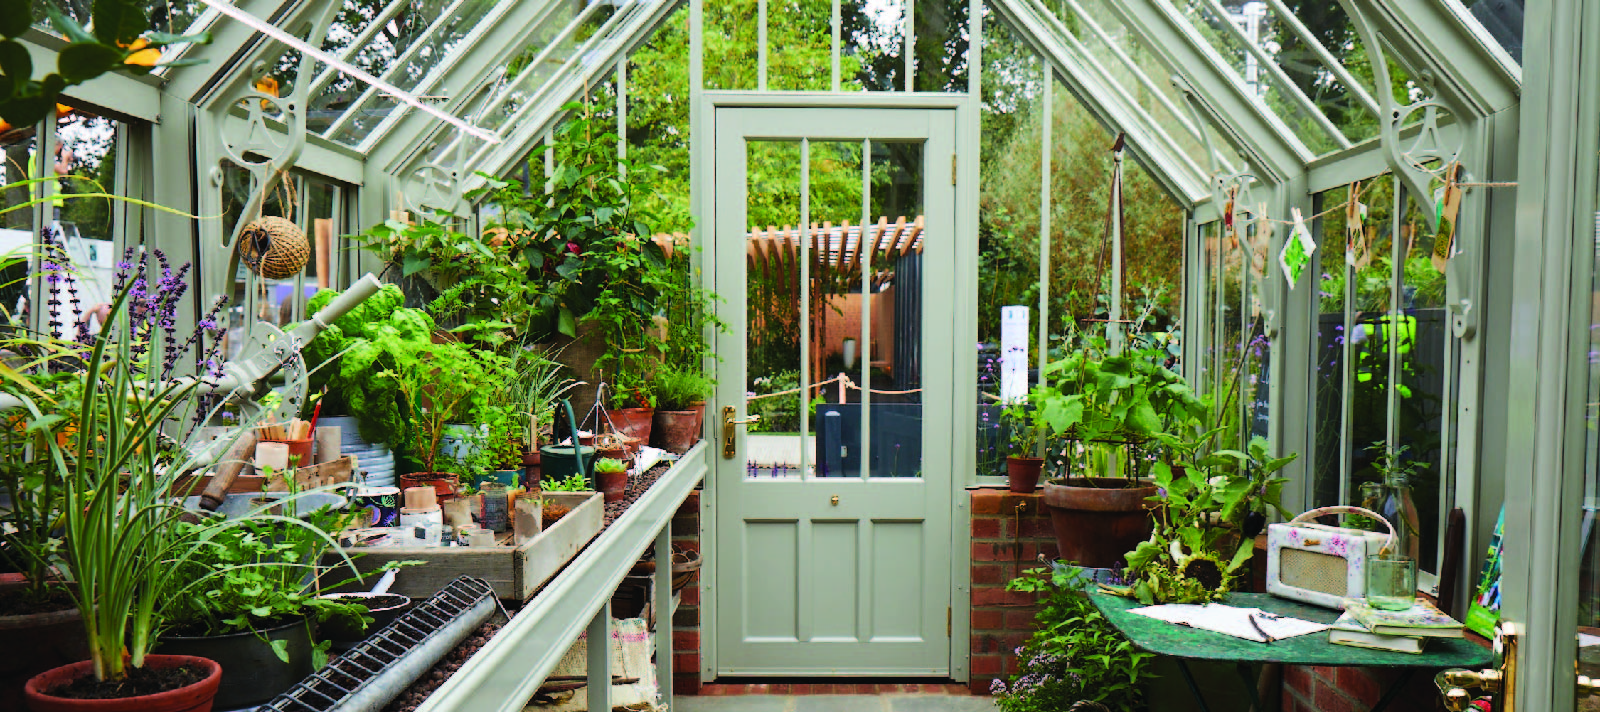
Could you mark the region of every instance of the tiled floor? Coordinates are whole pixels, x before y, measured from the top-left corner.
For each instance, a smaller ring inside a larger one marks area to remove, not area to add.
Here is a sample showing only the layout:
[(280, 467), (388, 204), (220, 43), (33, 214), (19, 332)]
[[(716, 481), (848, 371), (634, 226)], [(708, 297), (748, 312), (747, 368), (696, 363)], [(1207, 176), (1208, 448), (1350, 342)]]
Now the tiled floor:
[(996, 708), (991, 698), (966, 695), (896, 694), (863, 695), (859, 694), (793, 695), (680, 696), (673, 699), (671, 712), (992, 712)]

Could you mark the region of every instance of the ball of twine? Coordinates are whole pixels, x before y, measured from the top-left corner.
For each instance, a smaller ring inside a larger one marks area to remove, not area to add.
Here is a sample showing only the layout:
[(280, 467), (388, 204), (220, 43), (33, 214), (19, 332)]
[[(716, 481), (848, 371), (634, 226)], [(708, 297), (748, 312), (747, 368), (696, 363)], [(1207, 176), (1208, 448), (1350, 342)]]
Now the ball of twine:
[(302, 271), (310, 257), (310, 245), (303, 231), (292, 221), (276, 216), (263, 216), (249, 223), (240, 234), (241, 258), (253, 273), (269, 279), (287, 279)]

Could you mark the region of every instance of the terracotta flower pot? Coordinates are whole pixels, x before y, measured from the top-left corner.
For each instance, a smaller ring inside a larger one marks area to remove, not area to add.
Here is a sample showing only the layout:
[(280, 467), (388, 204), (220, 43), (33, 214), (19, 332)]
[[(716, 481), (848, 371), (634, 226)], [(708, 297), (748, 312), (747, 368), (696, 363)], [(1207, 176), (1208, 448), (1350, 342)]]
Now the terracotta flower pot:
[(530, 452), (522, 452), (521, 463), (523, 467), (523, 486), (530, 489), (539, 489), (542, 479), (542, 453), (536, 449)]
[(604, 495), (604, 502), (608, 503), (620, 501), (625, 499), (628, 474), (625, 470), (621, 472), (596, 472), (595, 476)]
[(628, 455), (636, 454), (640, 447), (650, 442), (654, 408), (624, 408), (609, 411), (611, 423), (620, 433), (635, 440), (627, 445)]
[(433, 486), (439, 500), (451, 499), (458, 494), (458, 478), (456, 474), (443, 472), (419, 472), (400, 476), (402, 492), (407, 487)]
[(1036, 490), (1043, 465), (1043, 458), (1037, 458), (1009, 456), (1007, 461), (1009, 492), (1027, 494)]
[(704, 416), (706, 405), (704, 400), (691, 402), (688, 409), (695, 412), (696, 416), (694, 428), (697, 434), (704, 432)]
[(1095, 568), (1113, 568), (1122, 563), (1126, 553), (1148, 538), (1153, 526), (1150, 510), (1154, 507), (1146, 499), (1157, 494), (1156, 486), (1126, 487), (1126, 480), (1110, 478), (1086, 478), (1067, 481), (1049, 481), (1044, 484), (1042, 501), (1049, 508), (1061, 560), (1081, 566)]
[(218, 663), (204, 658), (170, 655), (150, 655), (145, 658), (145, 666), (159, 669), (197, 665), (210, 671), (202, 681), (184, 687), (155, 694), (108, 700), (85, 700), (57, 697), (48, 693), (85, 676), (93, 675), (93, 662), (83, 661), (52, 669), (29, 680), (23, 689), (29, 710), (33, 712), (210, 712), (221, 679), (222, 669)]
[(654, 417), (651, 445), (677, 454), (683, 454), (699, 440), (700, 432), (697, 426), (699, 415), (692, 410), (676, 411), (668, 411), (656, 410)]

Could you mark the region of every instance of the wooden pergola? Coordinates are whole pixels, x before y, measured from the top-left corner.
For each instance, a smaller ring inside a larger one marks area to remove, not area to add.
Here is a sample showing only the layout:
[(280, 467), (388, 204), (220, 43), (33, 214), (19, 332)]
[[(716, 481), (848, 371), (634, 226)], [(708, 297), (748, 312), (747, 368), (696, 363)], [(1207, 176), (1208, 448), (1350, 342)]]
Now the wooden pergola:
[(902, 215), (892, 222), (886, 216), (864, 226), (847, 222), (837, 226), (830, 222), (812, 225), (808, 231), (792, 226), (752, 227), (747, 237), (747, 256), (750, 272), (777, 279), (792, 275), (792, 286), (798, 288), (799, 265), (802, 241), (808, 242), (812, 280), (835, 289), (843, 289), (858, 284), (861, 278), (863, 261), (867, 262), (872, 291), (879, 291), (893, 279), (892, 261), (897, 257), (922, 252), (924, 219), (921, 215), (909, 221)]

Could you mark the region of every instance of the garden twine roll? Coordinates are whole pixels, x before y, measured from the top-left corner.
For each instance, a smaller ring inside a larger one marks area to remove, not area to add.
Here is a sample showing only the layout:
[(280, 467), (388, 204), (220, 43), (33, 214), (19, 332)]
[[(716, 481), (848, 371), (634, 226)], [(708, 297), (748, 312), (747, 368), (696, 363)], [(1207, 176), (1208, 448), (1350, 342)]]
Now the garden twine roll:
[(263, 216), (249, 223), (240, 234), (240, 252), (242, 261), (256, 274), (269, 279), (287, 279), (302, 271), (309, 260), (311, 253), (310, 245), (303, 231), (292, 221), (278, 216)]

